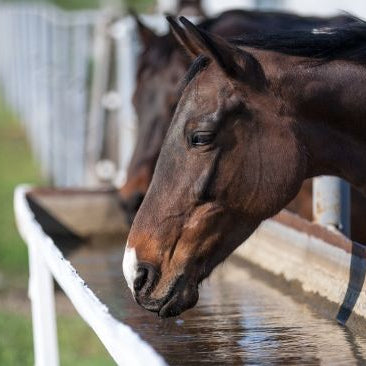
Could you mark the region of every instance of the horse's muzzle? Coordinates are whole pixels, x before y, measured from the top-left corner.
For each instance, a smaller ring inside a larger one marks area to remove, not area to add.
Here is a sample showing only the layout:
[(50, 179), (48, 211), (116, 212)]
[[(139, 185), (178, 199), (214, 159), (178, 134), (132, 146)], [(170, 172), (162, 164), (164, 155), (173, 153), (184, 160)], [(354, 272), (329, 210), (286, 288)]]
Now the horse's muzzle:
[(197, 285), (192, 284), (188, 284), (185, 280), (184, 276), (180, 276), (175, 282), (164, 298), (159, 299), (155, 299), (150, 295), (149, 291), (139, 292), (135, 292), (135, 298), (138, 304), (147, 310), (158, 313), (160, 317), (164, 318), (176, 316), (182, 313), (182, 312), (191, 308), (197, 303), (199, 297)]

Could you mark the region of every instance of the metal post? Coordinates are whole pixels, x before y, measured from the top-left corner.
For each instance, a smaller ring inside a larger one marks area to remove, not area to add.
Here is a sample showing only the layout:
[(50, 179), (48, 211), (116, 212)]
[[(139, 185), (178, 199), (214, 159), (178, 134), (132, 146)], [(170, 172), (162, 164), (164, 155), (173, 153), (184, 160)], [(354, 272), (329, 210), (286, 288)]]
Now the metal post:
[(41, 254), (33, 244), (29, 244), (29, 266), (30, 270), (29, 295), (31, 301), (33, 328), (33, 335), (35, 358), (35, 366), (55, 366), (59, 365), (59, 357), (57, 339), (57, 330), (55, 310), (53, 279), (51, 274)]
[(345, 236), (350, 236), (350, 188), (349, 184), (339, 178), (330, 176), (322, 176), (313, 179), (313, 217), (316, 222), (322, 225), (340, 230)]

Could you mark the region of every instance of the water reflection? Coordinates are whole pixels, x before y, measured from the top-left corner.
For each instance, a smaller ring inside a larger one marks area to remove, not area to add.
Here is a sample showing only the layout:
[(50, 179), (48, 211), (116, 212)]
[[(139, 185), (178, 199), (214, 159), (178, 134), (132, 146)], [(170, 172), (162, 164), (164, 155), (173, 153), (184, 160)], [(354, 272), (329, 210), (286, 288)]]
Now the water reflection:
[(131, 298), (131, 294), (125, 285), (121, 272), (122, 250), (120, 246), (103, 250), (99, 248), (92, 249), (82, 248), (74, 252), (70, 260), (87, 283), (104, 303), (108, 305), (112, 314), (130, 325), (162, 355), (170, 365), (276, 365), (291, 364), (308, 365), (333, 364), (342, 365), (365, 364), (366, 340), (353, 334), (333, 321), (321, 318), (306, 305), (295, 302), (291, 297), (252, 277), (249, 272), (237, 267), (229, 261), (215, 272), (209, 281), (201, 288), (199, 305), (178, 318), (163, 320), (137, 306)]

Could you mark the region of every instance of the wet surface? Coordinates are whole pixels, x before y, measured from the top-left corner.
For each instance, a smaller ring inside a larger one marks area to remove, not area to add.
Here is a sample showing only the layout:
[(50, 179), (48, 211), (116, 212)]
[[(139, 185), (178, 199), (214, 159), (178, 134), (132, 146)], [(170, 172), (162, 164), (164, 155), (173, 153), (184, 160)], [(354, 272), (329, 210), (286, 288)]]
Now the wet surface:
[(310, 365), (366, 365), (366, 338), (354, 334), (334, 321), (321, 318), (308, 306), (295, 301), (292, 297), (284, 294), (252, 276), (248, 271), (228, 261), (216, 271), (200, 290), (200, 300), (196, 307), (177, 318), (162, 320), (155, 315), (144, 310), (135, 304), (122, 276), (121, 268), (123, 247), (108, 244), (95, 247), (80, 247), (73, 252), (69, 259), (86, 283), (109, 308), (113, 315), (132, 327), (160, 353), (170, 365), (280, 365), (287, 364)]

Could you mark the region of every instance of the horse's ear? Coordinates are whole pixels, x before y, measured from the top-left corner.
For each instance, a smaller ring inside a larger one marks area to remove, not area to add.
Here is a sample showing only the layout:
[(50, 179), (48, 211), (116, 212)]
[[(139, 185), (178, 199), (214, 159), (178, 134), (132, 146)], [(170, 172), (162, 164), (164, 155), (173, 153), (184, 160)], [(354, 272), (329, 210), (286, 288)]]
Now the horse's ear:
[(168, 15), (166, 18), (170, 25), (170, 29), (172, 33), (177, 40), (183, 47), (187, 52), (192, 59), (194, 59), (200, 54), (200, 50), (198, 46), (188, 37), (185, 31), (175, 20), (172, 16)]
[(251, 83), (254, 88), (263, 88), (266, 84), (265, 76), (262, 68), (259, 62), (250, 54), (231, 44), (219, 36), (207, 33), (197, 27), (184, 17), (180, 17), (179, 19), (185, 27), (187, 37), (192, 40), (193, 39), (194, 44), (198, 45), (199, 53), (204, 55), (215, 61), (226, 74), (229, 78), (238, 79)]
[(153, 39), (157, 37), (157, 35), (148, 27), (144, 24), (143, 23), (138, 15), (134, 10), (130, 9), (129, 12), (130, 14), (134, 19), (136, 23), (139, 36), (141, 40), (145, 47), (146, 47), (150, 44)]
[(243, 72), (243, 71), (236, 61), (236, 48), (220, 37), (209, 34), (201, 30), (184, 17), (179, 17), (179, 19), (184, 26), (188, 34), (187, 36), (197, 44), (199, 48), (199, 53), (204, 55), (216, 61), (221, 68), (230, 76), (234, 77)]

